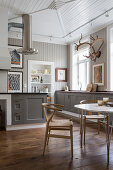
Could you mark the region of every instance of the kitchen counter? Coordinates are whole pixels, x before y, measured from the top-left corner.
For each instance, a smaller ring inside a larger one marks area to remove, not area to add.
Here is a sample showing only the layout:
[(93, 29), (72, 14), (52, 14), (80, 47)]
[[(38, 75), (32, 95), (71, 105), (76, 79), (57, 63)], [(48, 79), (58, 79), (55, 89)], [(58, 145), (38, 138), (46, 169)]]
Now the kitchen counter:
[(6, 129), (8, 129), (8, 126), (17, 125), (31, 124), (36, 123), (44, 123), (45, 121), (45, 120), (42, 109), (42, 103), (46, 103), (47, 101), (47, 93), (0, 93), (0, 100), (5, 100), (5, 107), (6, 107), (5, 111)]

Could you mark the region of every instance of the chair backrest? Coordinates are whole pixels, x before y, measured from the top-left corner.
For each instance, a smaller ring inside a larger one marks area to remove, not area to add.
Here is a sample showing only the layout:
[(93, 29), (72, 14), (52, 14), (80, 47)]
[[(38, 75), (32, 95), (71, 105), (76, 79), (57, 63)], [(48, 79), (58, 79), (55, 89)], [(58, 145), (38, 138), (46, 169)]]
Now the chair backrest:
[(93, 103), (97, 103), (97, 100), (83, 100), (79, 102), (81, 103), (79, 104), (84, 104)]
[[(83, 100), (79, 102), (81, 103), (79, 104), (84, 104), (93, 103), (97, 103), (97, 100)], [(88, 111), (88, 115), (92, 115), (92, 112)], [(98, 112), (98, 116), (100, 113), (101, 112)]]
[[(62, 105), (56, 104), (42, 103), (42, 107), (44, 112), (44, 116), (45, 114), (47, 124), (49, 124), (49, 123), (52, 119), (54, 115), (57, 111), (62, 111), (62, 110), (64, 106)], [(51, 116), (48, 116), (47, 112), (51, 110), (52, 112)]]

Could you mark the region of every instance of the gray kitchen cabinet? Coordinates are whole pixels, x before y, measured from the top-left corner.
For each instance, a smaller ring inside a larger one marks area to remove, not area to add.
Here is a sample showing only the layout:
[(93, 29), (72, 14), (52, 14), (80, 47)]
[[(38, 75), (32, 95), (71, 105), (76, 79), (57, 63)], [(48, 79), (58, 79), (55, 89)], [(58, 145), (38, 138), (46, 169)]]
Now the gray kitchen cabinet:
[(45, 103), (46, 101), (47, 95), (41, 94), (19, 94), (21, 95), (12, 94), (12, 124), (16, 125), (17, 124), (37, 123), (41, 123), (46, 121), (45, 120), (42, 109), (42, 103)]
[(12, 124), (22, 124), (24, 120), (24, 115), (23, 117), (24, 113), (24, 99), (21, 99), (15, 96), (13, 97), (12, 95)]
[(64, 94), (58, 93), (57, 94), (55, 100), (56, 103), (63, 105), (65, 105), (64, 98)]
[(70, 111), (71, 98), (71, 95), (69, 94), (65, 94), (64, 97), (64, 109), (68, 111)]
[(24, 122), (27, 123), (39, 123), (37, 122), (41, 123), (45, 121), (44, 116), (42, 110), (42, 103), (43, 103), (45, 102), (43, 98), (44, 97), (39, 96), (41, 97), (35, 96), (36, 97), (32, 96), (29, 96), (29, 97), (25, 99), (25, 115)]
[(74, 105), (79, 104), (80, 104), (80, 101), (85, 100), (102, 100), (104, 96), (105, 97), (109, 97), (110, 101), (112, 101), (113, 103), (113, 93), (105, 92), (84, 92), (76, 91), (78, 92), (68, 91), (69, 92), (63, 91), (56, 91), (55, 94), (55, 100), (57, 104), (64, 104), (64, 110), (77, 113), (79, 114), (80, 113), (80, 109), (78, 112), (78, 109), (74, 108)]
[(72, 112), (76, 112), (76, 108), (74, 108), (74, 105), (78, 103), (78, 96), (72, 95), (71, 94), (70, 101), (70, 111)]
[(105, 97), (108, 97), (105, 95), (95, 95), (95, 100), (102, 100), (104, 96)]

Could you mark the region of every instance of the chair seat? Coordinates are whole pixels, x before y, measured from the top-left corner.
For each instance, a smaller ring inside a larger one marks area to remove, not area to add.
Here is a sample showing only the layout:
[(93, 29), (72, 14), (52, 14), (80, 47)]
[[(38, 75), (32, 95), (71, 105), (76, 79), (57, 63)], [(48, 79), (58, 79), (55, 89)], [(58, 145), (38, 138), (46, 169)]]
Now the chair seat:
[(85, 119), (104, 119), (104, 115), (100, 114), (98, 115), (82, 115), (87, 118)]
[(73, 125), (73, 122), (70, 120), (51, 120), (53, 121), (49, 123), (49, 127), (69, 127)]

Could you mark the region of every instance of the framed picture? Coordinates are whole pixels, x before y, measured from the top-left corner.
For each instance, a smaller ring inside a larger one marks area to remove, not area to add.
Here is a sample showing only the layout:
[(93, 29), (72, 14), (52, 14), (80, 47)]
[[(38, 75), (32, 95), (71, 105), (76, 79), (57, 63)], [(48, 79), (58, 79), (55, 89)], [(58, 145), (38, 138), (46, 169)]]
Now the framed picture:
[(99, 86), (103, 86), (104, 84), (104, 63), (101, 64), (93, 65), (93, 83), (99, 85)]
[(17, 48), (18, 49), (22, 47), (10, 46), (8, 46), (10, 57), (11, 55), (11, 67), (14, 68), (22, 68), (23, 66), (22, 54), (20, 54), (17, 52)]
[(67, 68), (56, 68), (56, 81), (59, 82), (67, 82)]
[(21, 93), (23, 90), (23, 73), (21, 72), (12, 71), (8, 72), (8, 92), (11, 93)]

